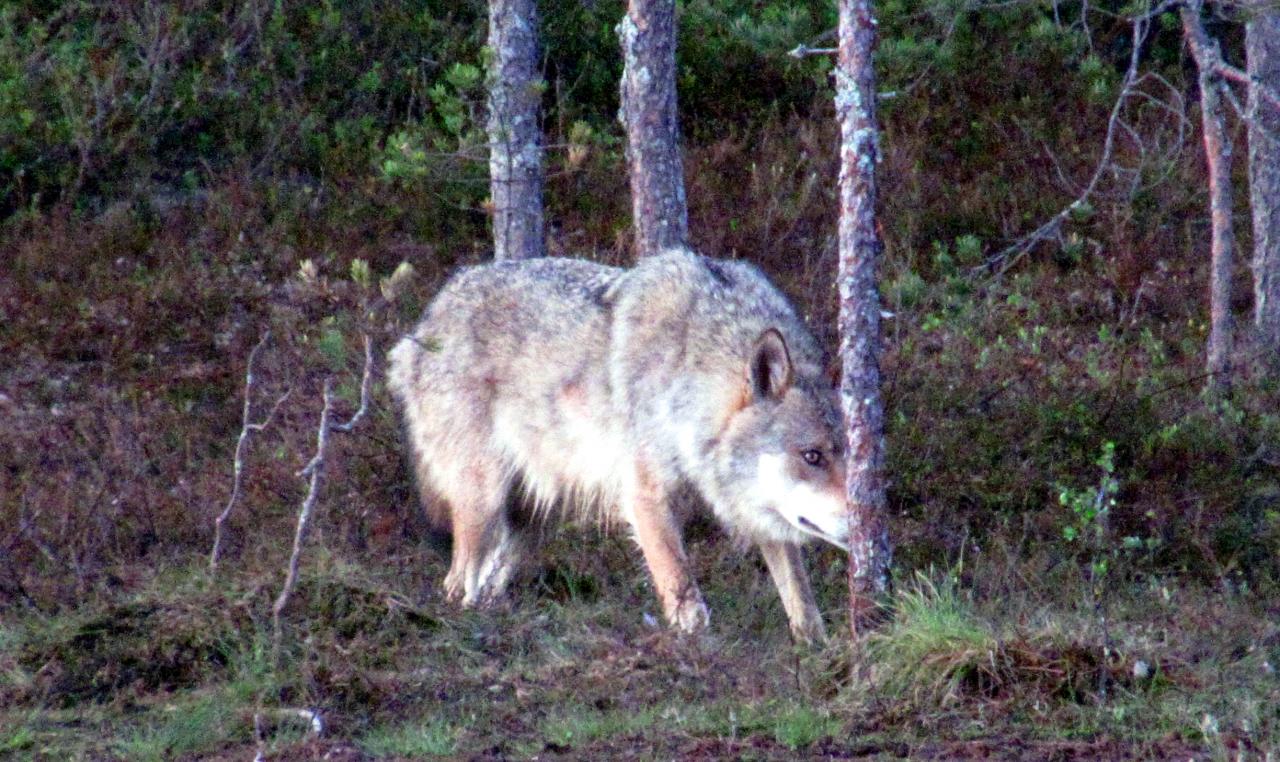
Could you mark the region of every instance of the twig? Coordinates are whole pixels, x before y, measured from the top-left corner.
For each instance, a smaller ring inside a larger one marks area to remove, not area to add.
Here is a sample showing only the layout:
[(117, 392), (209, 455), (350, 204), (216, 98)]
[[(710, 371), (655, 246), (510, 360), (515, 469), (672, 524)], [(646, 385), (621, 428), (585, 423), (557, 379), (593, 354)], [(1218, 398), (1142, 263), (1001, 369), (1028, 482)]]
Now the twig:
[(1222, 58), (1219, 51), (1211, 46), (1208, 50), (1209, 58), (1207, 62), (1214, 73), (1224, 79), (1244, 85), (1255, 90), (1261, 100), (1280, 110), (1280, 93), (1263, 83), (1257, 78), (1251, 76), (1246, 72), (1225, 62)]
[[(26, 498), (24, 494), (19, 513), (19, 524), (17, 533), (18, 537), (24, 537), (52, 564), (57, 567), (68, 565), (58, 555), (44, 539), (39, 529), (34, 523), (43, 512), (43, 508), (37, 510), (33, 516), (28, 517), (25, 510)], [(79, 576), (78, 570), (76, 570), (77, 576)]]
[(1122, 109), (1129, 98), (1138, 79), (1138, 68), (1142, 46), (1150, 22), (1151, 14), (1145, 14), (1132, 20), (1132, 47), (1129, 64), (1124, 76), (1120, 92), (1111, 110), (1106, 129), (1101, 157), (1088, 183), (1078, 196), (1056, 214), (1027, 235), (987, 259), (978, 269), (998, 268), (998, 273), (1003, 274), (1037, 243), (1060, 234), (1061, 225), (1076, 211), (1087, 204), (1110, 166), (1116, 140), (1116, 134), (1120, 127)]
[[(299, 511), (293, 546), (283, 587), (273, 606), (273, 653), (278, 664), (283, 631), (281, 618), (296, 585), (300, 558), (311, 519), (320, 491), (330, 431), (349, 433), (367, 414), (370, 396), (373, 355), (371, 338), (366, 334), (364, 338), (365, 360), (362, 375), (360, 406), (347, 422), (333, 425), (330, 421), (333, 411), (333, 382), (331, 377), (325, 380), (322, 393), (323, 405), (317, 430), (315, 455), (298, 473), (299, 478), (309, 478), (309, 487)], [(313, 722), (320, 722), (317, 714)]]
[(286, 391), (282, 396), (278, 398), (267, 415), (261, 422), (255, 423), (251, 421), (251, 406), (253, 386), (255, 381), (253, 369), (255, 359), (270, 337), (270, 331), (266, 331), (247, 357), (244, 398), (242, 417), (242, 425), (234, 455), (232, 492), (224, 509), (215, 521), (215, 536), (209, 562), (210, 572), (216, 572), (220, 556), (224, 526), (239, 498), (242, 487), (243, 459), (250, 433), (264, 430), (270, 423), (281, 406), (291, 394), (291, 390)]
[(332, 406), (332, 379), (325, 379), (323, 391), (323, 405), (317, 430), (316, 451), (310, 462), (298, 475), (309, 475), (309, 489), (299, 511), (294, 540), (284, 585), (273, 606), (273, 652), (278, 663), (282, 636), (281, 615), (288, 603), (296, 583), (300, 556), (320, 488), (330, 428), (329, 422)]
[(810, 47), (803, 42), (788, 52), (788, 56), (798, 59), (802, 59), (806, 57), (825, 55), (834, 55), (838, 52), (838, 48), (820, 48)]
[(333, 427), (335, 431), (347, 433), (351, 432), (367, 413), (369, 399), (370, 395), (373, 360), (372, 343), (370, 336), (366, 334), (363, 338), (365, 361), (362, 376), (359, 408), (345, 424), (338, 424)]

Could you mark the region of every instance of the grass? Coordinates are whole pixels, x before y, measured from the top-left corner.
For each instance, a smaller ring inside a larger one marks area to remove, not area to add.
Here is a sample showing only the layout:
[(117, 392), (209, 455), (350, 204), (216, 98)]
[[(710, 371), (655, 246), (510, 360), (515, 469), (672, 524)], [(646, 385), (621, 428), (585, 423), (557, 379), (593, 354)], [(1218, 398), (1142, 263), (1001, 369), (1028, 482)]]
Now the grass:
[(885, 629), (873, 633), (868, 643), (868, 658), (875, 666), (877, 683), (885, 692), (918, 702), (922, 700), (945, 703), (960, 699), (963, 691), (989, 689), (998, 678), (997, 652), (999, 644), (989, 625), (978, 617), (971, 602), (958, 590), (956, 579), (949, 575), (938, 581), (918, 572), (915, 579), (901, 590), (894, 599), (893, 619)]
[(837, 735), (844, 722), (826, 709), (764, 701), (758, 703), (666, 704), (644, 707), (615, 708), (603, 710), (581, 705), (558, 711), (540, 725), (541, 736), (547, 742), (567, 748), (589, 747), (594, 742), (606, 739), (644, 738), (660, 735), (690, 738), (719, 737), (734, 740), (762, 733), (789, 749), (796, 750), (807, 747), (824, 738)]
[(668, 707), (617, 709), (603, 712), (584, 707), (576, 707), (551, 718), (542, 725), (542, 734), (552, 743), (567, 747), (586, 745), (595, 740), (646, 733), (663, 724)]
[[(160, 759), (239, 755), (254, 747), (254, 715), (260, 714), (267, 751), (292, 756), (348, 744), (370, 758), (464, 757), (497, 748), (520, 757), (561, 751), (600, 758), (642, 748), (661, 757), (706, 754), (784, 759), (790, 755), (910, 752), (965, 758), (1006, 735), (1024, 752), (1069, 747), (1084, 756), (1111, 756), (1147, 748), (1148, 755), (1276, 748), (1280, 686), (1272, 669), (1280, 636), (1247, 598), (1217, 599), (1185, 592), (1144, 611), (1140, 591), (1117, 597), (1113, 627), (1117, 672), (1131, 669), (1138, 656), (1153, 666), (1153, 678), (1135, 681), (1116, 674), (1105, 701), (1093, 689), (1099, 643), (1070, 609), (1029, 609), (1016, 600), (986, 598), (953, 574), (917, 577), (894, 598), (894, 618), (867, 642), (871, 680), (851, 679), (844, 645), (795, 650), (778, 624), (743, 605), (725, 610), (706, 639), (682, 640), (622, 613), (644, 607), (644, 592), (606, 584), (588, 601), (544, 601), (537, 583), (521, 589), (506, 609), (460, 614), (433, 596), (417, 606), (422, 618), (399, 621), (386, 603), (420, 580), (349, 563), (329, 563), (309, 570), (291, 618), (296, 639), (279, 667), (270, 661), (265, 639), (245, 638), (220, 667), (191, 672), (162, 692), (136, 685), (64, 696), (10, 688), (0, 706), (1, 748), (15, 755), (59, 752), (74, 758)], [(247, 600), (249, 620), (266, 615), (272, 598), (263, 578), (235, 571), (201, 591), (187, 576), (203, 573), (196, 564), (128, 596), (129, 604), (167, 612), (139, 626), (163, 627), (230, 597)], [(60, 646), (123, 605), (102, 599), (61, 622), (29, 618), (7, 622), (7, 640), (21, 652), (43, 654), (45, 672), (79, 668)], [(711, 539), (692, 547), (700, 576), (714, 596), (751, 595), (761, 569), (744, 568)], [(1223, 639), (1175, 626), (1156, 637), (1147, 623), (1157, 620), (1196, 626), (1208, 616), (1232, 632)], [(149, 654), (159, 631), (147, 630), (115, 644), (117, 658)], [(319, 708), (327, 729), (322, 739), (309, 739), (308, 725), (292, 716), (297, 707)], [(421, 582), (443, 571), (442, 560), (424, 560)], [(838, 601), (839, 586), (824, 584), (818, 591), (824, 601)], [(604, 558), (605, 567), (629, 568), (632, 558)]]
[(774, 738), (789, 749), (798, 750), (809, 746), (823, 738), (836, 735), (844, 725), (844, 721), (827, 710), (799, 705), (781, 711), (772, 719), (772, 729)]
[(0, 733), (0, 754), (14, 754), (32, 749), (36, 745), (38, 736), (35, 730), (18, 718), (14, 718), (19, 722), (7, 730)]
[(454, 753), (457, 747), (458, 729), (445, 721), (429, 719), (421, 722), (406, 722), (395, 726), (374, 728), (360, 737), (358, 743), (360, 749), (374, 758), (393, 757), (415, 758), (447, 756)]
[(249, 734), (247, 725), (239, 715), (239, 708), (220, 694), (194, 698), (190, 701), (167, 704), (150, 713), (147, 720), (140, 726), (124, 731), (114, 745), (114, 751), (126, 759), (143, 761), (207, 755), (234, 742), (244, 742)]

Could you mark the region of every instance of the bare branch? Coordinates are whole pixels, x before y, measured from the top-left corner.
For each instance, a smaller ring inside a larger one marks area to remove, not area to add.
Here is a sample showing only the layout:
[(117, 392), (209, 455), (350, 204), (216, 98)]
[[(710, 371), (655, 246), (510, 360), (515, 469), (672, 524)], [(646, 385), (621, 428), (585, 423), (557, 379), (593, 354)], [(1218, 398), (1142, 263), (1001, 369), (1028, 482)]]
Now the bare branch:
[(309, 488), (299, 511), (292, 550), (283, 587), (273, 606), (273, 650), (277, 662), (282, 636), (281, 615), (288, 603), (296, 584), (300, 556), (320, 489), (325, 455), (327, 450), (332, 406), (332, 379), (325, 379), (323, 391), (323, 402), (317, 434), (315, 455), (301, 473), (309, 476)]
[(359, 408), (345, 424), (334, 424), (334, 430), (346, 433), (351, 432), (367, 413), (370, 394), (373, 361), (372, 342), (369, 334), (364, 334), (363, 341), (365, 360), (362, 376)]
[(234, 455), (232, 492), (224, 509), (215, 520), (215, 536), (209, 564), (210, 572), (216, 572), (220, 557), (224, 524), (228, 519), (241, 494), (244, 455), (250, 433), (264, 430), (270, 423), (281, 406), (291, 394), (291, 389), (277, 399), (268, 414), (262, 421), (255, 423), (251, 421), (252, 390), (255, 382), (254, 369), (255, 359), (270, 338), (270, 331), (266, 331), (251, 351), (247, 359), (245, 379), (242, 425)]
[(1083, 208), (1094, 194), (1100, 182), (1111, 165), (1117, 133), (1121, 128), (1121, 113), (1138, 80), (1138, 69), (1142, 45), (1149, 27), (1152, 14), (1145, 14), (1132, 20), (1132, 47), (1129, 64), (1122, 81), (1121, 90), (1110, 112), (1102, 152), (1097, 165), (1088, 183), (1078, 196), (1056, 214), (1033, 231), (987, 259), (979, 269), (998, 267), (998, 273), (1003, 274), (1037, 243), (1059, 235), (1063, 223), (1077, 210)]
[[(297, 473), (300, 477), (309, 479), (308, 490), (299, 511), (292, 550), (283, 587), (273, 606), (273, 645), (276, 662), (278, 661), (282, 634), (281, 616), (296, 585), (300, 557), (320, 490), (329, 440), (329, 433), (333, 431), (348, 433), (367, 415), (370, 394), (373, 359), (372, 342), (367, 333), (364, 337), (365, 360), (362, 375), (360, 407), (345, 424), (334, 424), (330, 423), (333, 412), (333, 383), (331, 377), (325, 380), (322, 396), (323, 404), (317, 432), (315, 453), (306, 466)], [(317, 714), (315, 722), (319, 722)]]
[(787, 53), (790, 57), (798, 59), (815, 56), (834, 55), (838, 53), (838, 48), (820, 48), (810, 47), (803, 43), (801, 43)]
[(1234, 67), (1222, 60), (1220, 53), (1214, 50), (1209, 63), (1214, 73), (1226, 80), (1245, 85), (1256, 90), (1258, 98), (1280, 111), (1280, 93), (1266, 85), (1256, 78), (1252, 77), (1246, 72)]

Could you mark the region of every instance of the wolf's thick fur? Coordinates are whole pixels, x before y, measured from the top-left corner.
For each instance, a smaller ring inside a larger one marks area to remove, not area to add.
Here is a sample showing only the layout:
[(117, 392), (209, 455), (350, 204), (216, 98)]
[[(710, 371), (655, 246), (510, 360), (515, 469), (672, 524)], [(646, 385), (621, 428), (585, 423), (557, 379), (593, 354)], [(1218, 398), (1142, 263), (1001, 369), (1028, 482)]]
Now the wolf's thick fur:
[(794, 634), (803, 639), (822, 637), (823, 625), (810, 590), (799, 545), (814, 536), (846, 546), (843, 439), (836, 400), (818, 346), (789, 303), (754, 266), (673, 250), (625, 270), (578, 260), (556, 258), (501, 262), (464, 269), (452, 278), (429, 306), (419, 325), (390, 351), (390, 387), (403, 406), (417, 479), (426, 504), (453, 534), (453, 560), (444, 584), (447, 594), (470, 606), (498, 596), (518, 568), (532, 533), (515, 518), (514, 501), (522, 499), (537, 511), (572, 510), (626, 523), (643, 552), (668, 621), (686, 631), (706, 626), (709, 613), (688, 570), (673, 495), (685, 487), (697, 491), (728, 531), (758, 545), (781, 595)]

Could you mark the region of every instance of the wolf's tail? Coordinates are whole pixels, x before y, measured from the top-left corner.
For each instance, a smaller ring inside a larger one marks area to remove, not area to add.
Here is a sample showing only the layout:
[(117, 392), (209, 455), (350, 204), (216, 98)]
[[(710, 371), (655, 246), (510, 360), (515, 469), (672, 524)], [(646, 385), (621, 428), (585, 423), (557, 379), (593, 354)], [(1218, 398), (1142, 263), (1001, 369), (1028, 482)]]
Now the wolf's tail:
[(388, 387), (395, 397), (403, 404), (408, 400), (412, 386), (412, 370), (420, 350), (411, 336), (405, 336), (388, 352)]
[(388, 353), (388, 369), (387, 374), (388, 388), (399, 404), (404, 437), (408, 446), (409, 465), (412, 470), (429, 531), (437, 543), (448, 536), (449, 520), (448, 507), (434, 488), (430, 465), (426, 459), (426, 453), (422, 452), (415, 435), (415, 429), (423, 423), (413, 420), (415, 399), (420, 394), (418, 372), (424, 348), (421, 341), (410, 333), (400, 340)]

